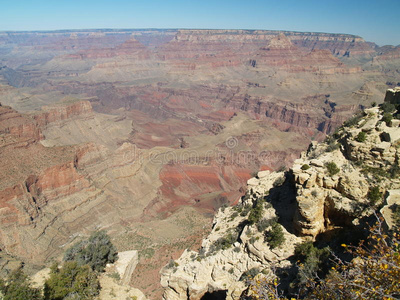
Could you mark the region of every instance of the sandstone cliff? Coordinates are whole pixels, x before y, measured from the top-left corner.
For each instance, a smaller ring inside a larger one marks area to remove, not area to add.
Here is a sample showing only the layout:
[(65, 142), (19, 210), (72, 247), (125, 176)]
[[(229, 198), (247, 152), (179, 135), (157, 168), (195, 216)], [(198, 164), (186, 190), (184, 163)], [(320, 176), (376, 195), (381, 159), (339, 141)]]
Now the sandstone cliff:
[[(178, 260), (171, 262), (161, 270), (161, 281), (165, 290), (163, 299), (173, 300), (184, 299), (238, 299), (246, 293), (247, 286), (243, 280), (249, 273), (272, 281), (278, 269), (288, 268), (293, 264), (292, 257), (295, 245), (307, 240), (314, 240), (318, 238), (328, 239), (340, 228), (354, 229), (375, 213), (382, 206), (387, 223), (392, 227), (391, 214), (388, 206), (399, 201), (398, 192), (400, 188), (399, 172), (400, 144), (400, 121), (396, 119), (390, 120), (392, 113), (384, 112), (382, 108), (372, 107), (349, 120), (323, 143), (313, 142), (287, 173), (263, 171), (259, 172), (257, 177), (248, 180), (248, 190), (236, 206), (220, 209), (214, 219), (212, 230), (208, 237), (204, 239), (199, 252), (186, 250)], [(285, 240), (278, 246), (272, 242), (271, 233), (275, 227), (280, 227)], [(399, 106), (399, 89), (389, 90), (385, 102)]]

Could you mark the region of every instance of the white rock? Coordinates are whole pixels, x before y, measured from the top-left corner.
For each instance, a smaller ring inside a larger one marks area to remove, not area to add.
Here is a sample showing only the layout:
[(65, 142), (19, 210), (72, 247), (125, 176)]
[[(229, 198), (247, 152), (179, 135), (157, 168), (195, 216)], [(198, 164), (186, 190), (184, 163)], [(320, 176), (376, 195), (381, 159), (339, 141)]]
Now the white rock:
[(260, 183), (259, 179), (258, 179), (254, 177), (252, 178), (251, 178), (247, 181), (247, 185), (250, 186), (255, 186), (259, 185), (259, 181)]
[(271, 172), (267, 170), (263, 171), (258, 172), (257, 176), (261, 179), (262, 178), (269, 176)]

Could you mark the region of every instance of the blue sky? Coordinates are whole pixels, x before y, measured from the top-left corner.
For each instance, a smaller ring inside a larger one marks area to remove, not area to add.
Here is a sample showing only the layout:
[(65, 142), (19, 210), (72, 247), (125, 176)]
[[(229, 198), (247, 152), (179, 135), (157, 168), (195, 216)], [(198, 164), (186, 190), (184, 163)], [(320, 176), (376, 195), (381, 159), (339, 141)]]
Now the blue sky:
[(249, 0), (245, 1), (207, 0), (200, 1), (166, 0), (115, 0), (111, 1), (99, 0), (47, 0), (0, 0), (0, 30), (45, 30), (68, 29), (111, 28), (169, 28), (258, 29), (307, 31), (355, 34), (380, 45), (389, 44), (400, 45), (400, 17), (398, 13), (400, 6), (400, 0), (366, 0), (362, 1), (348, 0)]

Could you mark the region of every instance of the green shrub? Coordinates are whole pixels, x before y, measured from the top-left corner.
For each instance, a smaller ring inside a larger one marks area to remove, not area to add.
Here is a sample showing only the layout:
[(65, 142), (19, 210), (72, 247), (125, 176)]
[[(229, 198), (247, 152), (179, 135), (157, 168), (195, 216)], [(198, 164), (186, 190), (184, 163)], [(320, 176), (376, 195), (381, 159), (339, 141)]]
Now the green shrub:
[(364, 114), (360, 113), (358, 114), (357, 114), (352, 117), (346, 121), (345, 121), (343, 125), (349, 127), (351, 127), (357, 125), (361, 119), (362, 119), (363, 115)]
[(239, 280), (241, 281), (248, 280), (253, 278), (258, 274), (260, 273), (259, 269), (255, 267), (256, 268), (252, 268), (244, 272), (241, 276)]
[(326, 149), (326, 152), (332, 152), (338, 149), (339, 149), (340, 145), (339, 144), (335, 142), (330, 142), (332, 143), (329, 143)]
[(368, 192), (367, 197), (370, 201), (371, 205), (375, 205), (378, 201), (382, 199), (382, 193), (379, 191), (379, 187), (375, 186), (376, 187), (370, 187)]
[(365, 142), (366, 138), (366, 133), (362, 131), (360, 132), (359, 133), (355, 139), (357, 140), (355, 141), (361, 142)]
[(96, 272), (91, 269), (89, 265), (80, 266), (76, 261), (69, 261), (64, 263), (62, 268), (58, 270), (57, 265), (52, 267), (49, 279), (47, 279), (44, 285), (44, 299), (47, 300), (76, 299), (94, 299), (99, 294), (100, 286)]
[(340, 170), (334, 162), (329, 162), (325, 164), (325, 165), (330, 176), (332, 176), (338, 173), (339, 173)]
[(394, 112), (396, 108), (395, 109), (395, 105), (392, 104), (387, 102), (384, 102), (381, 106), (382, 109), (384, 113), (389, 113)]
[(239, 214), (236, 210), (230, 217), (230, 221), (233, 221)]
[(325, 248), (320, 249), (314, 246), (312, 242), (305, 242), (300, 244), (296, 245), (295, 250), (295, 257), (303, 264), (300, 264), (297, 279), (301, 285), (307, 283), (310, 278), (314, 278), (322, 269), (323, 266), (329, 258), (330, 254), (329, 248), (325, 247)]
[(88, 240), (79, 242), (70, 248), (66, 250), (64, 257), (64, 261), (76, 261), (80, 266), (88, 264), (93, 270), (99, 271), (103, 271), (107, 263), (112, 263), (116, 261), (117, 257), (117, 252), (115, 248), (111, 242), (109, 236), (103, 231), (99, 231), (92, 233)]
[(23, 300), (24, 299), (31, 300), (42, 299), (41, 295), (40, 290), (31, 286), (31, 283), (27, 275), (25, 275), (21, 268), (17, 268), (17, 269), (11, 272), (8, 276), (6, 280), (0, 279), (0, 289), (3, 295), (3, 300), (15, 300), (19, 299)]
[(118, 282), (119, 281), (121, 280), (120, 274), (118, 272), (114, 272), (110, 274), (108, 274), (108, 278), (109, 277), (113, 279)]
[(392, 114), (390, 113), (384, 113), (383, 118), (382, 116), (382, 121), (386, 123), (387, 126), (390, 126), (391, 122), (393, 118)]
[(268, 231), (266, 233), (266, 240), (272, 249), (279, 247), (284, 243), (285, 239), (282, 227), (279, 223), (276, 222), (272, 224), (272, 228)]
[(367, 166), (365, 166), (361, 171), (361, 173), (367, 175), (367, 174), (371, 174), (374, 178), (379, 179), (379, 177), (388, 177), (388, 173), (383, 168), (379, 168)]
[(274, 187), (278, 187), (282, 185), (285, 181), (285, 177), (283, 176), (284, 177), (279, 177), (274, 181), (273, 186)]
[(248, 221), (250, 224), (254, 224), (259, 222), (261, 220), (263, 213), (263, 205), (261, 202), (257, 202), (256, 206), (253, 208), (251, 210), (248, 217)]
[(278, 219), (279, 218), (275, 217), (270, 219), (265, 219), (265, 218), (260, 220), (256, 225), (259, 232), (261, 232), (265, 231), (266, 228), (271, 226), (275, 223), (276, 223)]
[(377, 103), (375, 101), (371, 103), (371, 107), (376, 107), (377, 105)]
[(223, 237), (222, 237), (217, 240), (211, 245), (209, 250), (210, 254), (220, 250), (225, 250), (231, 247), (237, 240), (238, 236), (237, 232), (229, 232), (228, 234)]
[(245, 217), (243, 216), (247, 216), (250, 211), (252, 207), (250, 204), (246, 204), (243, 208), (244, 209), (240, 212), (240, 216)]
[(303, 164), (301, 168), (301, 170), (307, 170), (311, 167), (307, 164)]
[(398, 178), (400, 175), (400, 166), (395, 162), (391, 167), (388, 172), (390, 177), (393, 178)]

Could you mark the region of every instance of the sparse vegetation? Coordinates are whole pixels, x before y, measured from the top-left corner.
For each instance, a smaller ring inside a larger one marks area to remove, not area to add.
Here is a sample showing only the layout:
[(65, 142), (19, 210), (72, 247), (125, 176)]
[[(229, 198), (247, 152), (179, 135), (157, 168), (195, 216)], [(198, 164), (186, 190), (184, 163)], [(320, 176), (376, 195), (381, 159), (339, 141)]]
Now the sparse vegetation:
[(271, 227), (271, 229), (266, 232), (266, 236), (265, 239), (268, 243), (272, 249), (279, 247), (284, 243), (285, 239), (282, 227), (279, 223), (275, 222), (274, 222)]
[(307, 164), (303, 164), (301, 168), (303, 170), (307, 170), (311, 167)]
[(118, 282), (118, 280), (119, 282), (121, 278), (119, 273), (118, 272), (114, 272), (110, 274), (108, 274), (108, 276)]
[(283, 175), (282, 177), (278, 177), (274, 182), (273, 185), (274, 187), (278, 187), (284, 184), (285, 180), (285, 178)]
[(387, 126), (390, 126), (391, 122), (393, 118), (392, 114), (390, 113), (384, 113), (383, 118), (382, 116), (382, 121), (386, 123)]
[(363, 117), (363, 113), (358, 113), (360, 114), (357, 114), (352, 117), (345, 122), (344, 122), (343, 126), (347, 127), (351, 127), (357, 125)]
[(243, 216), (247, 216), (250, 211), (252, 207), (250, 204), (246, 204), (243, 208), (241, 212), (240, 211), (240, 216), (245, 217)]
[(277, 222), (278, 218), (276, 217), (271, 219), (266, 219), (264, 218), (259, 221), (256, 225), (259, 232), (264, 232), (266, 229), (267, 228), (271, 226), (275, 223)]
[(383, 168), (372, 167), (368, 166), (364, 166), (361, 171), (364, 175), (370, 174), (371, 175), (379, 182), (383, 178), (397, 178), (400, 174), (400, 168), (395, 162), (387, 171)]
[(325, 166), (327, 169), (329, 175), (332, 176), (338, 173), (339, 173), (340, 169), (337, 166), (335, 162), (329, 162), (325, 164)]
[(212, 254), (216, 252), (221, 250), (225, 250), (229, 248), (236, 242), (238, 237), (238, 233), (235, 231), (230, 231), (230, 232), (225, 235), (225, 236), (220, 238), (217, 240), (211, 245), (209, 250), (209, 254)]
[(382, 198), (382, 194), (379, 189), (379, 187), (375, 186), (374, 187), (370, 187), (368, 192), (367, 197), (370, 201), (371, 206), (372, 205), (376, 205)]
[(362, 131), (360, 132), (359, 132), (356, 138), (355, 138), (357, 142), (360, 142), (361, 143), (366, 141), (366, 133)]
[(340, 145), (339, 144), (335, 142), (330, 142), (332, 143), (329, 143), (326, 149), (327, 152), (332, 152), (338, 149), (339, 149)]
[(231, 215), (230, 220), (231, 221), (232, 221), (240, 214), (236, 211)]
[(258, 268), (252, 268), (248, 270), (242, 274), (239, 280), (242, 281), (249, 280), (253, 279), (256, 275), (260, 273), (260, 272)]
[(251, 209), (250, 214), (249, 212), (248, 220), (249, 224), (254, 224), (258, 223), (261, 219), (264, 211), (263, 204), (261, 201), (257, 201), (257, 203), (255, 207)]

